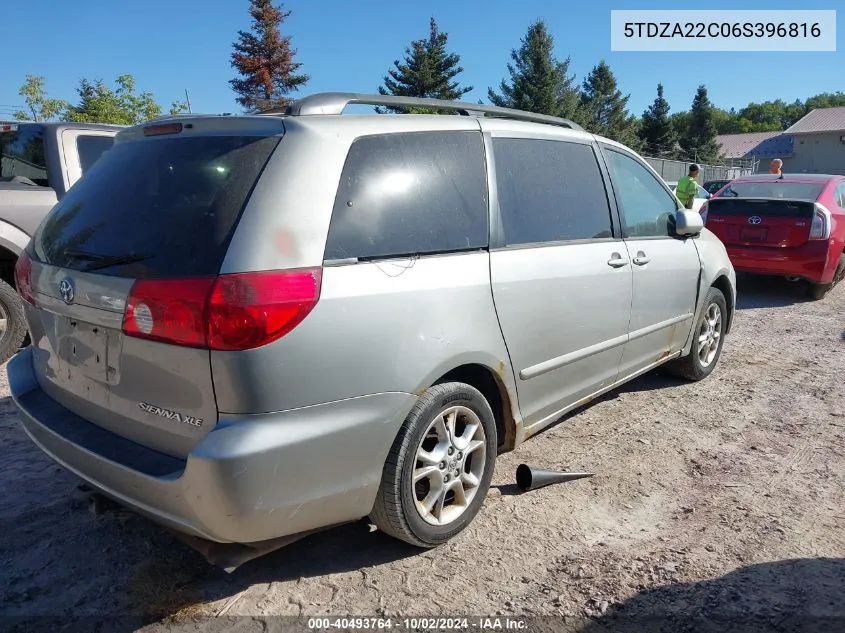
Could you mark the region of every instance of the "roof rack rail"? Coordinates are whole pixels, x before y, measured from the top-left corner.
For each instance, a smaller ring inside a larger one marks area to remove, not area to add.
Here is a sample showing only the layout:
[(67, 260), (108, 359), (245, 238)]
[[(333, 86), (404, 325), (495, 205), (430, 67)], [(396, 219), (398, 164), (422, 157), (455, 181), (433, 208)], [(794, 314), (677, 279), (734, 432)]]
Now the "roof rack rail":
[(464, 102), (425, 98), (338, 92), (326, 92), (309, 95), (284, 106), (258, 111), (254, 114), (266, 115), (306, 116), (313, 115), (341, 115), (346, 107), (353, 104), (394, 107), (418, 107), (453, 111), (464, 116), (490, 115), (495, 117), (554, 125), (584, 132), (582, 127), (572, 121), (567, 119), (509, 108)]

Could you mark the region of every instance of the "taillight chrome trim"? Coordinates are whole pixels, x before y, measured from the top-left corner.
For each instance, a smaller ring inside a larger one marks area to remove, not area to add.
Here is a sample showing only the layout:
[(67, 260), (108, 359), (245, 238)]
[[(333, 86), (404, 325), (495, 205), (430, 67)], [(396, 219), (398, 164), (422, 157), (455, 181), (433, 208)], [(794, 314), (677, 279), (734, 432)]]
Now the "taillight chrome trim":
[[(832, 214), (823, 204), (816, 202), (814, 205), (814, 210), (813, 219), (811, 223), (808, 240), (827, 240), (830, 238), (832, 226)], [(815, 224), (817, 217), (822, 223), (822, 231), (821, 235), (813, 236), (813, 225)]]

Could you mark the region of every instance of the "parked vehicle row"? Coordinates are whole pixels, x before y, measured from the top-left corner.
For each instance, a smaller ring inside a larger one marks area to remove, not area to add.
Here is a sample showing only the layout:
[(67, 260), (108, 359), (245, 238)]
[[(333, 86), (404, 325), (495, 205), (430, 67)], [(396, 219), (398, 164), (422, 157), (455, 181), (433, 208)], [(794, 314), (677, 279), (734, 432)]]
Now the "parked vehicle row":
[[(736, 295), (735, 273), (722, 243), (703, 227), (700, 214), (682, 209), (670, 190), (644, 159), (618, 143), (588, 134), (570, 121), (474, 104), (331, 93), (314, 95), (281, 110), (249, 116), (185, 116), (120, 130), (113, 146), (61, 200), (38, 227), (15, 271), (32, 339), (7, 365), (12, 395), (27, 433), (41, 449), (103, 494), (178, 531), (218, 542), (252, 543), (370, 517), (382, 531), (420, 547), (435, 547), (464, 529), (479, 510), (491, 482), (494, 459), (579, 406), (661, 364), (694, 381), (714, 371), (733, 318)], [(350, 103), (430, 107), (492, 116), (395, 115), (339, 116)]]
[(120, 128), (116, 126), (79, 124), (0, 122), (0, 363), (6, 362), (20, 347), (28, 334), (22, 303), (14, 285), (14, 270), (16, 262), (38, 225), (52, 208), (113, 143), (113, 137)]

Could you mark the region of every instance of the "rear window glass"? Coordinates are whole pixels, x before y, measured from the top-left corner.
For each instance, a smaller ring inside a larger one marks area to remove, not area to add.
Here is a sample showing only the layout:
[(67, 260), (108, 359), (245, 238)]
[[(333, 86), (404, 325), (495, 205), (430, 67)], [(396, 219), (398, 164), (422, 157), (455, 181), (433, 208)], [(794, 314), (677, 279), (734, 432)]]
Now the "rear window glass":
[(209, 136), (189, 138), (166, 138), (116, 143), (67, 194), (49, 215), (33, 241), (36, 257), (45, 263), (71, 269), (137, 278), (214, 275), (218, 272), (244, 205), (265, 164), (279, 141), (279, 137), (234, 136)]
[(478, 249), (486, 246), (488, 237), (486, 172), (481, 132), (427, 132), (378, 135), (358, 139), (351, 146), (341, 179), (332, 215), (325, 253), (325, 259), (365, 259)]
[(37, 185), (46, 187), (50, 186), (44, 144), (43, 127), (39, 125), (28, 124), (21, 124), (14, 130), (0, 133), (0, 181), (10, 181), (16, 177), (30, 180)]
[(81, 135), (77, 137), (77, 150), (80, 162), (81, 171), (84, 175), (102, 155), (106, 151), (112, 147), (114, 140), (112, 136), (92, 135)]
[(816, 201), (827, 183), (798, 183), (775, 180), (773, 181), (747, 182), (733, 182), (721, 193), (720, 197), (767, 198), (779, 198)]

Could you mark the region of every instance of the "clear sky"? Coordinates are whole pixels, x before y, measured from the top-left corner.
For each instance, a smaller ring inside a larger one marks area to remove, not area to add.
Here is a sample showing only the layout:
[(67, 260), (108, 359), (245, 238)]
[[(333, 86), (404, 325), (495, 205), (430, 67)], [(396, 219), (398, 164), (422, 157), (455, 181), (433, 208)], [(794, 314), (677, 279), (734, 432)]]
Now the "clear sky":
[[(487, 89), (505, 77), (509, 55), (534, 19), (544, 18), (554, 33), (558, 57), (571, 56), (578, 82), (602, 57), (608, 61), (624, 93), (630, 94), (630, 111), (638, 114), (653, 101), (657, 82), (663, 82), (672, 111), (688, 109), (698, 83), (706, 83), (713, 103), (723, 108), (740, 107), (749, 102), (781, 98), (789, 101), (822, 92), (845, 89), (843, 37), (837, 32), (837, 52), (770, 53), (680, 53), (610, 52), (610, 12), (612, 8), (677, 9), (700, 7), (710, 9), (835, 9), (839, 0), (767, 1), (687, 3), (644, 0), (632, 6), (630, 2), (539, 0), (495, 1), (483, 3), (454, 0), (431, 0), (427, 3), (377, 0), (289, 0), (284, 7), (294, 12), (284, 26), (311, 80), (304, 92), (333, 90), (375, 92), (394, 59), (400, 58), (409, 41), (426, 36), (431, 14), (449, 35), (450, 48), (461, 55), (463, 84), (475, 87), (467, 99), (487, 98)], [(249, 27), (248, 0), (147, 0), (141, 3), (118, 0), (29, 0), (21, 2), (0, 1), (0, 37), (4, 52), (0, 73), (0, 118), (24, 103), (17, 93), (27, 74), (45, 75), (49, 95), (74, 101), (79, 78), (102, 78), (110, 82), (124, 72), (135, 76), (139, 89), (152, 91), (165, 109), (188, 89), (194, 112), (239, 112), (228, 82), (235, 74), (229, 63), (236, 32)]]

